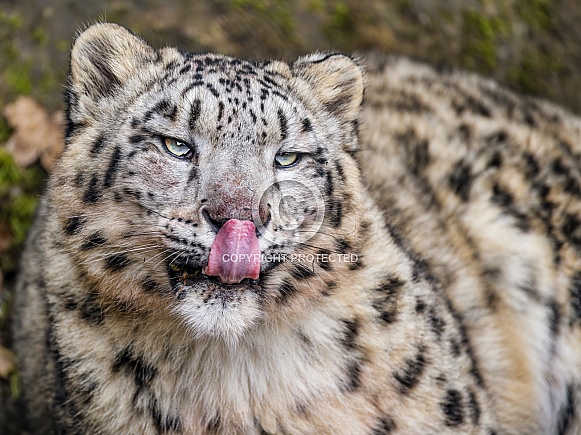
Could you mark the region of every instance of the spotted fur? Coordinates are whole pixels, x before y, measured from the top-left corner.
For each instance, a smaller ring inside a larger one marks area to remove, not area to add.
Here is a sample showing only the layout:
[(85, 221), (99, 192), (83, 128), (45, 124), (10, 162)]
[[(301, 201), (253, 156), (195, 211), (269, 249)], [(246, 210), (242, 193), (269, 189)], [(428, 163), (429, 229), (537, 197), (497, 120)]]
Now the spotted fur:
[[(66, 150), (52, 176), (28, 242), (17, 291), (14, 333), (29, 417), (35, 433), (245, 434), (282, 433), (415, 434), (419, 433), (576, 434), (581, 430), (581, 120), (547, 103), (519, 97), (482, 78), (458, 73), (441, 73), (403, 59), (369, 58), (363, 107), (364, 73), (353, 59), (339, 54), (312, 54), (288, 64), (280, 61), (252, 62), (214, 54), (189, 54), (170, 48), (157, 50), (119, 26), (99, 23), (86, 29), (74, 43), (67, 96), (68, 114)], [(219, 226), (230, 218), (258, 221), (260, 250), (271, 260), (262, 262), (260, 279), (227, 286), (200, 274)], [(177, 158), (163, 146), (165, 137), (189, 144), (188, 158)], [(278, 152), (299, 152), (301, 160), (286, 169), (273, 164)], [(297, 228), (285, 225), (289, 216), (305, 223)], [(344, 253), (347, 261), (328, 261)]]

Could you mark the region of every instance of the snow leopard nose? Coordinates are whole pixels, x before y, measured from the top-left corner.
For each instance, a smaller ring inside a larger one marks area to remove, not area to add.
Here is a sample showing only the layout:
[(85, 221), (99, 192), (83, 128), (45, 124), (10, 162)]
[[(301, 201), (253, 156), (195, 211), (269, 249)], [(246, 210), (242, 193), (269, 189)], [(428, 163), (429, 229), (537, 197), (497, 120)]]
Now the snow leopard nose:
[(219, 185), (215, 184), (208, 190), (208, 194), (201, 211), (202, 216), (212, 229), (217, 233), (222, 226), (228, 221), (232, 219), (254, 221), (255, 218), (259, 218), (262, 224), (266, 225), (270, 217), (270, 208), (265, 204), (259, 205), (257, 200), (253, 197), (251, 189), (235, 186), (230, 183), (222, 183)]
[[(252, 208), (248, 207), (237, 208), (236, 210), (232, 210), (224, 214), (221, 210), (211, 209), (205, 206), (202, 210), (202, 216), (216, 234), (225, 223), (232, 219), (253, 221), (255, 217), (252, 212)], [(261, 207), (259, 211), (259, 218), (263, 225), (267, 225), (270, 218), (270, 210), (266, 207)]]
[(202, 209), (202, 216), (213, 230), (217, 233), (224, 224), (228, 221), (232, 219), (243, 220), (252, 220), (252, 215), (251, 210), (242, 209), (243, 213), (227, 213), (227, 215), (234, 217), (222, 217), (226, 214), (218, 213), (214, 210), (210, 211), (210, 209), (206, 207)]

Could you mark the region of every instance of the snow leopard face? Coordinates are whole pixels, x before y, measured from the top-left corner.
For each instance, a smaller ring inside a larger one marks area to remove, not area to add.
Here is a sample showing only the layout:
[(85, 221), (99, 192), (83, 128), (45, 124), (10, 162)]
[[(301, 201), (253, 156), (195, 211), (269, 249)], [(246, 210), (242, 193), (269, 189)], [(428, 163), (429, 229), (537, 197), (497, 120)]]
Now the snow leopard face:
[[(332, 291), (334, 276), (358, 265), (356, 258), (361, 186), (355, 154), (357, 147), (357, 119), (363, 91), (362, 70), (348, 57), (332, 54), (316, 54), (298, 59), (292, 64), (274, 61), (258, 63), (214, 54), (197, 55), (170, 49), (157, 50), (119, 26), (104, 24), (91, 27), (78, 38), (72, 52), (68, 92), (67, 146), (52, 190), (62, 224), (65, 245), (69, 246), (87, 279), (97, 284), (97, 298), (104, 306), (122, 303), (134, 309), (162, 309), (189, 325), (196, 335), (238, 336), (257, 322), (295, 314)], [(76, 177), (65, 176), (64, 168), (76, 168)]]

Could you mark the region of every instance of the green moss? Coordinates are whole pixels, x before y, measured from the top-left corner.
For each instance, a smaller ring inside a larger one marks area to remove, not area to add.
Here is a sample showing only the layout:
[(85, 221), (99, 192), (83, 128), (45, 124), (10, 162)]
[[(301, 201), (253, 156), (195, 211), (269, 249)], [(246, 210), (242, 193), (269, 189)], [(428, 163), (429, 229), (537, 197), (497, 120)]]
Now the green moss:
[(8, 87), (12, 94), (21, 95), (21, 94), (30, 95), (33, 89), (33, 85), (30, 72), (31, 68), (31, 63), (29, 62), (11, 64), (3, 73), (3, 78), (5, 83)]
[(462, 39), (461, 60), (464, 67), (490, 72), (496, 68), (497, 64), (497, 47), (499, 40), (508, 35), (509, 31), (509, 24), (505, 19), (497, 16), (488, 16), (473, 9), (462, 12)]
[(68, 51), (71, 47), (71, 42), (67, 40), (60, 40), (55, 43), (55, 47), (57, 51), (62, 52), (68, 52)]
[(308, 4), (308, 8), (310, 12), (317, 13), (324, 12), (325, 8), (325, 5), (324, 0), (310, 0)]
[(23, 24), (22, 18), (17, 15), (11, 15), (7, 14), (0, 10), (0, 23), (5, 29), (10, 31), (17, 30), (21, 28)]
[(0, 197), (4, 197), (9, 193), (9, 189), (14, 185), (20, 183), (22, 176), (20, 171), (14, 162), (14, 160), (10, 154), (6, 151), (4, 149), (0, 149)]
[(57, 77), (54, 70), (50, 69), (46, 69), (40, 76), (37, 81), (40, 92), (44, 95), (53, 95), (54, 90), (58, 89), (60, 81)]
[(411, 0), (397, 0), (395, 3), (397, 14), (402, 18), (400, 19), (409, 20), (409, 17), (415, 17), (415, 12), (414, 5)]
[(510, 78), (517, 84), (521, 91), (529, 94), (538, 95), (547, 95), (551, 96), (550, 88), (547, 84), (550, 82), (549, 77), (558, 75), (562, 67), (561, 61), (558, 57), (551, 53), (545, 53), (532, 49), (523, 55), (522, 60), (510, 73)]
[(336, 47), (349, 48), (350, 46), (349, 42), (354, 42), (356, 30), (354, 22), (355, 16), (354, 12), (344, 0), (333, 0), (326, 2), (326, 12), (322, 15), (327, 16), (323, 25), (323, 33), (330, 42), (332, 46)]
[(260, 12), (266, 12), (269, 5), (267, 1), (263, 0), (232, 0), (232, 6), (242, 8), (248, 7)]
[(30, 53), (46, 51), (50, 47), (51, 41), (49, 36), (42, 27), (38, 27), (31, 32), (24, 29), (22, 17), (15, 15), (9, 15), (0, 11), (0, 107), (13, 100), (20, 95), (30, 95), (34, 92), (36, 98), (45, 104), (54, 102), (55, 92), (60, 92), (55, 72), (49, 62), (41, 61)]
[(4, 291), (0, 292), (0, 330), (3, 330), (5, 328), (9, 314), (10, 306), (9, 300), (9, 296), (8, 292)]
[(11, 398), (14, 402), (20, 398), (20, 383), (19, 376), (17, 371), (15, 371), (11, 374), (10, 379), (10, 388)]
[(351, 31), (352, 29), (350, 20), (351, 16), (349, 7), (346, 3), (342, 1), (338, 1), (333, 5), (332, 10), (329, 21), (329, 26), (334, 29), (340, 32)]
[(19, 53), (15, 43), (15, 36), (19, 34), (18, 30), (22, 27), (22, 19), (16, 15), (9, 15), (0, 11), (0, 104), (2, 105), (17, 93), (30, 93), (32, 88), (29, 78), (30, 64), (19, 59)]
[(7, 141), (10, 137), (12, 133), (12, 130), (8, 124), (6, 119), (2, 116), (0, 116), (0, 143), (3, 143)]
[(518, 0), (515, 4), (515, 12), (534, 30), (549, 30), (553, 28), (555, 20), (554, 21), (553, 12), (555, 5), (555, 0)]
[(133, 7), (130, 2), (112, 2), (108, 4), (106, 14), (106, 21), (117, 23), (125, 25), (133, 31), (141, 33), (143, 32), (143, 28), (141, 24), (135, 20), (131, 19)]
[(36, 196), (26, 195), (22, 195), (13, 199), (11, 206), (11, 212), (9, 218), (10, 227), (13, 235), (15, 244), (20, 244), (25, 240), (27, 232), (32, 220), (38, 201)]
[(16, 269), (16, 255), (20, 249), (32, 220), (38, 200), (38, 194), (46, 175), (38, 166), (22, 169), (16, 165), (11, 155), (0, 147), (0, 205), (0, 223), (7, 224), (13, 239), (13, 245), (11, 249), (0, 256), (0, 268), (4, 273), (11, 272)]
[(42, 27), (36, 27), (32, 33), (32, 39), (41, 47), (46, 47), (49, 41), (49, 38), (47, 34)]
[(285, 34), (291, 34), (294, 30), (294, 19), (291, 12), (291, 8), (287, 1), (279, 0), (232, 0), (232, 7), (242, 9), (255, 13), (258, 17), (265, 20), (273, 24), (281, 30)]

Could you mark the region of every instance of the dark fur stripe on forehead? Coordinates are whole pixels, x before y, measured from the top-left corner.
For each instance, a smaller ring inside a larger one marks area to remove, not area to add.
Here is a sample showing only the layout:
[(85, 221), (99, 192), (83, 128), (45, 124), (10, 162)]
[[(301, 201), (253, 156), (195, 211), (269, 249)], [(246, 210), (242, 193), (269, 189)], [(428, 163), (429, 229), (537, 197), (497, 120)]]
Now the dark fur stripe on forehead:
[(308, 132), (312, 131), (312, 124), (309, 118), (305, 118), (301, 120), (302, 128), (301, 132)]
[(218, 110), (218, 116), (217, 120), (220, 121), (222, 119), (224, 111), (224, 104), (221, 100), (219, 103)]
[(206, 86), (214, 96), (214, 97), (218, 98), (219, 97), (219, 93), (213, 85), (208, 83)]
[(193, 103), (191, 109), (189, 123), (190, 129), (194, 130), (196, 126), (196, 124), (201, 114), (201, 102), (199, 99), (195, 99)]
[(182, 92), (182, 97), (186, 95), (188, 92), (197, 87), (202, 86), (206, 83), (205, 82), (201, 80), (198, 80), (193, 82), (185, 88)]
[(166, 99), (162, 99), (150, 110), (146, 113), (144, 117), (146, 121), (150, 119), (154, 115), (158, 115), (166, 118), (172, 120), (170, 121), (175, 121), (177, 114), (177, 106)]
[(277, 114), (280, 123), (281, 133), (281, 140), (287, 139), (288, 135), (288, 121), (285, 115), (282, 110), (283, 109), (279, 109)]

